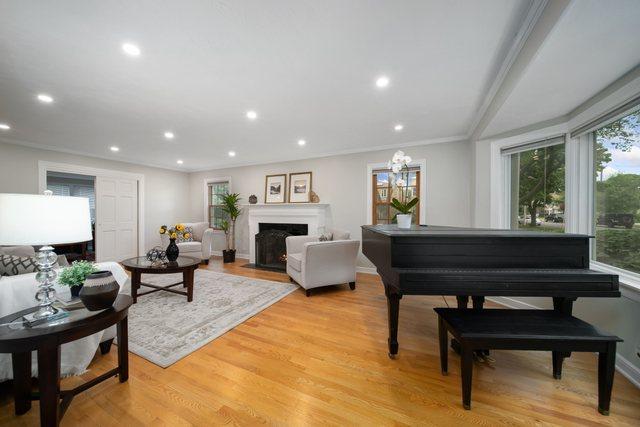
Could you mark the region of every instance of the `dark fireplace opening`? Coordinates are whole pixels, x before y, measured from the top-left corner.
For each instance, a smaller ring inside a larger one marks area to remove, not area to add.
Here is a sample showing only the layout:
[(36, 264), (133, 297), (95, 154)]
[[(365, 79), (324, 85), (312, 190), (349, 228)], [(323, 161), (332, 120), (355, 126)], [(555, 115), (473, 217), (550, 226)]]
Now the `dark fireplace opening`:
[(308, 225), (306, 224), (259, 223), (259, 231), (255, 236), (255, 266), (259, 268), (272, 269), (286, 271), (286, 237), (294, 235), (308, 235)]

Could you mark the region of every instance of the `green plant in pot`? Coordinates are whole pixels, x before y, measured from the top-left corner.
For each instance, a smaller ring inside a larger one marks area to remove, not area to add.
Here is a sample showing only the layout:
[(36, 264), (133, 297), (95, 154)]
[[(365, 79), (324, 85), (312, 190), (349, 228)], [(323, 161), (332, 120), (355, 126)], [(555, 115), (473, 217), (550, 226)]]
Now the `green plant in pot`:
[(397, 151), (387, 165), (392, 172), (390, 175), (394, 182), (393, 194), (398, 197), (393, 197), (390, 205), (398, 211), (395, 217), (399, 228), (410, 228), (414, 209), (419, 202), (419, 198), (415, 197), (411, 198), (411, 193), (409, 187), (409, 165), (411, 162), (411, 157), (404, 154), (404, 151)]
[(71, 294), (73, 297), (77, 297), (87, 277), (91, 274), (98, 271), (97, 267), (94, 263), (87, 261), (75, 261), (68, 267), (64, 268), (58, 277), (58, 284), (70, 287)]
[(228, 194), (228, 193), (222, 196), (222, 209), (227, 215), (228, 219), (223, 222), (221, 227), (225, 233), (226, 241), (226, 250), (223, 250), (223, 262), (225, 263), (234, 262), (236, 253), (235, 242), (235, 226), (237, 218), (239, 217), (242, 211), (240, 207), (240, 195), (237, 193)]

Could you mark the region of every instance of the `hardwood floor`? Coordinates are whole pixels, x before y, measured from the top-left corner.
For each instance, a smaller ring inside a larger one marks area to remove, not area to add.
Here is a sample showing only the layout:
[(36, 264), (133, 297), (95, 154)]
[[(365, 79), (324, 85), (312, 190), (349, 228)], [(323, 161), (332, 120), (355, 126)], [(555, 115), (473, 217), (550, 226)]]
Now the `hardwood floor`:
[[(495, 365), (475, 364), (471, 412), (462, 408), (458, 357), (450, 353), (449, 376), (440, 375), (436, 318), (432, 308), (445, 305), (441, 297), (405, 297), (401, 302), (400, 329), (400, 353), (395, 361), (387, 357), (386, 301), (378, 276), (359, 274), (356, 291), (350, 291), (347, 285), (318, 290), (308, 299), (302, 290), (297, 291), (167, 369), (163, 369), (130, 353), (130, 379), (124, 384), (110, 380), (78, 396), (67, 411), (61, 425), (218, 425), (222, 424), (339, 425), (493, 425), (500, 424), (597, 425), (640, 425), (640, 391), (621, 375), (616, 374), (610, 417), (597, 413), (596, 355), (576, 353), (565, 362), (562, 381), (552, 379), (551, 355), (546, 353), (494, 351)], [(27, 415), (15, 417), (8, 387), (7, 383), (0, 388), (0, 425), (38, 425), (38, 403)], [(269, 280), (288, 281), (286, 274), (242, 268), (245, 259), (224, 267), (220, 259), (215, 259), (205, 268)], [(64, 379), (61, 386), (68, 388), (99, 375), (115, 366), (117, 351), (105, 356), (97, 355), (86, 375)], [(455, 305), (454, 298), (448, 298), (449, 305)]]

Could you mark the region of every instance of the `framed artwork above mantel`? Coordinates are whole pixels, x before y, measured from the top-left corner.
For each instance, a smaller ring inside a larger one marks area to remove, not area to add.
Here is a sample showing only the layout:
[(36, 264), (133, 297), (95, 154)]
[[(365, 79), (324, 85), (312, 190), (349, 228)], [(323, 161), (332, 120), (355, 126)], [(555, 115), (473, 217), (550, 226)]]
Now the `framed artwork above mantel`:
[(287, 174), (279, 174), (277, 175), (267, 175), (265, 178), (265, 204), (281, 204), (286, 202), (286, 194)]
[(297, 173), (289, 173), (289, 203), (308, 203), (311, 201), (312, 181), (312, 172), (301, 172)]

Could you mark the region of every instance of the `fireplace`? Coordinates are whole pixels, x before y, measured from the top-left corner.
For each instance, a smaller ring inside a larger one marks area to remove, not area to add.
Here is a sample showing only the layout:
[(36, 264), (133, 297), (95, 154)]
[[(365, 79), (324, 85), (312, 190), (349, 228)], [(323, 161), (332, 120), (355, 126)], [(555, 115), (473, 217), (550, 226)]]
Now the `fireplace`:
[(286, 270), (286, 237), (294, 235), (308, 235), (308, 224), (268, 223), (259, 223), (259, 231), (255, 236), (255, 266), (259, 268), (282, 270)]

